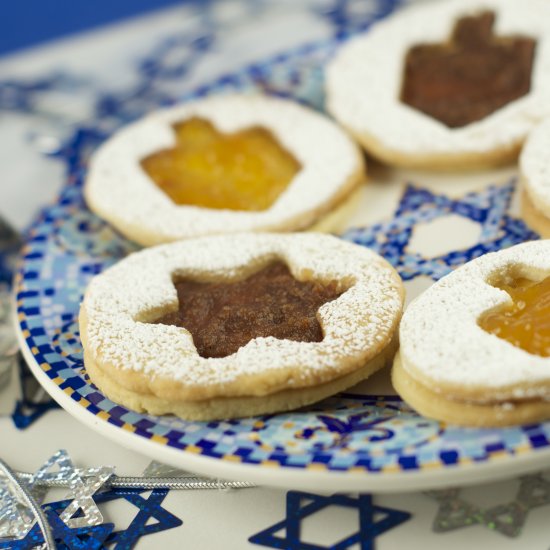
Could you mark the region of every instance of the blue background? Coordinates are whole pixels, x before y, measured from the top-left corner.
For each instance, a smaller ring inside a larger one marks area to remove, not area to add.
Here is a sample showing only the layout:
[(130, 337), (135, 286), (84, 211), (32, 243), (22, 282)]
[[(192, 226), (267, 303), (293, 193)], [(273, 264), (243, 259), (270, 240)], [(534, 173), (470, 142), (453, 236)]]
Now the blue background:
[(184, 0), (5, 0), (0, 0), (0, 55), (49, 40), (128, 17), (138, 15), (148, 11), (184, 2)]

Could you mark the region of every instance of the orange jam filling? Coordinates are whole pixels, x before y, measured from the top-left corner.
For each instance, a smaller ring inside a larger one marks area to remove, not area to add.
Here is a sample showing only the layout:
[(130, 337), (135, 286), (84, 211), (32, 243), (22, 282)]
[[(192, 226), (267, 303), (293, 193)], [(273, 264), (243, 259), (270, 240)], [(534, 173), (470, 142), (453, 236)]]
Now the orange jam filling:
[(256, 211), (268, 209), (286, 188), (300, 169), (300, 165), (289, 152), (282, 148), (271, 133), (261, 127), (253, 127), (230, 134), (220, 133), (209, 121), (199, 118), (192, 118), (174, 125), (176, 143), (173, 148), (157, 151), (142, 160), (141, 165), (157, 186), (169, 196), (174, 203), (218, 209)]
[(539, 282), (535, 282), (525, 279), (518, 279), (509, 285), (505, 284), (497, 286), (509, 294), (513, 301), (513, 305), (485, 314), (480, 321), (480, 325), (484, 330), (506, 340), (516, 346), (521, 348), (530, 353), (544, 357), (550, 356), (550, 276)]

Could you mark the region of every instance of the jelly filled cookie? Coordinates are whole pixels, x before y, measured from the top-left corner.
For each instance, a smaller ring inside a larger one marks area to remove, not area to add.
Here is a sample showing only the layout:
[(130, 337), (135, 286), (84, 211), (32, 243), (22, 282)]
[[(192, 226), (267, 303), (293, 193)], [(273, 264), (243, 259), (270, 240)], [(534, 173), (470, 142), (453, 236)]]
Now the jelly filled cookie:
[(90, 208), (131, 239), (143, 245), (150, 245), (198, 236), (246, 231), (288, 231), (306, 228), (343, 201), (364, 177), (364, 163), (359, 149), (346, 134), (327, 118), (291, 101), (261, 96), (219, 96), (158, 111), (118, 132), (99, 149), (92, 159), (85, 187), (85, 197)]
[(520, 165), (522, 189), (522, 201), (521, 206), (523, 219), (544, 238), (550, 238), (550, 118), (534, 129), (530, 134), (522, 151), (520, 159)]
[(86, 369), (94, 383), (110, 398), (134, 410), (158, 414), (173, 413), (184, 418), (202, 420), (238, 417), (292, 409), (311, 403), (358, 383), (392, 360), (396, 347), (395, 332), (402, 312), (403, 288), (399, 276), (386, 261), (367, 249), (325, 234), (243, 234), (192, 239), (147, 249), (129, 256), (91, 281), (80, 311), (80, 328)]
[(550, 113), (550, 105), (546, 98), (550, 95), (550, 5), (546, 0), (517, 1), (513, 0), (453, 0), (411, 8), (381, 23), (367, 34), (344, 45), (327, 69), (328, 110), (375, 156), (388, 163), (404, 166), (428, 168), (468, 168), (498, 165), (515, 159), (526, 136), (535, 124)]
[(503, 426), (541, 421), (550, 417), (550, 241), (535, 241), (483, 256), (467, 264), (439, 281), (413, 302), (404, 314), (400, 330), (400, 352), (394, 363), (392, 378), (395, 388), (408, 403), (424, 415), (456, 424), (475, 426)]

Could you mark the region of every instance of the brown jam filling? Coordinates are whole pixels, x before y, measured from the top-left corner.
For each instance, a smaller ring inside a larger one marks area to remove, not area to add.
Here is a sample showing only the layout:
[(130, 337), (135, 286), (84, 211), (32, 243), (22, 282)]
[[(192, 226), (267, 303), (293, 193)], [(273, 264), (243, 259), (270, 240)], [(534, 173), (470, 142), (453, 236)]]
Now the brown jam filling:
[(220, 133), (209, 121), (199, 118), (193, 118), (174, 125), (176, 144), (173, 148), (157, 151), (142, 160), (141, 165), (157, 186), (171, 198), (174, 203), (217, 209), (260, 211), (269, 208), (286, 188), (300, 169), (300, 165), (291, 154), (279, 145), (273, 135), (263, 128), (253, 127), (230, 134)]
[(320, 307), (342, 295), (334, 281), (327, 284), (311, 281), (302, 282), (295, 279), (285, 264), (277, 262), (241, 281), (226, 283), (202, 283), (186, 280), (175, 282), (179, 303), (179, 310), (165, 315), (155, 322), (183, 327), (190, 332), (199, 355), (203, 357), (224, 357), (235, 352), (254, 338), (271, 336), (276, 338), (305, 342), (321, 342), (324, 336), (316, 315)]
[(479, 324), (485, 330), (500, 337), (530, 353), (544, 357), (550, 356), (550, 277), (536, 283), (526, 279), (518, 279), (510, 284), (497, 285), (508, 293), (513, 301), (513, 305), (485, 314), (481, 319)]
[(419, 110), (452, 128), (461, 127), (484, 118), (511, 102), (527, 94), (530, 90), (532, 68), (536, 41), (526, 36), (495, 36), (492, 31), (495, 18), (494, 12), (484, 12), (476, 16), (463, 17), (457, 20), (449, 42), (445, 44), (421, 44), (414, 46), (408, 51), (405, 61), (401, 100), (412, 107)]

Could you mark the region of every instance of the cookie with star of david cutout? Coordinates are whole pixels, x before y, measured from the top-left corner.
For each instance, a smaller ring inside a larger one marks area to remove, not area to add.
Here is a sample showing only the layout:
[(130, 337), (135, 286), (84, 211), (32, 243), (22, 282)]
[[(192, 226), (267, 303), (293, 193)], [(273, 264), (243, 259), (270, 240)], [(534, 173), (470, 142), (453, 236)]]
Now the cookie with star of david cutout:
[(186, 240), (151, 248), (130, 255), (92, 280), (85, 294), (80, 313), (80, 333), (84, 348), (84, 365), (92, 381), (111, 399), (132, 409), (157, 414), (171, 413), (194, 420), (233, 418), (293, 409), (309, 404), (363, 381), (393, 358), (396, 347), (395, 334), (403, 306), (403, 286), (400, 277), (384, 259), (367, 249), (321, 233), (285, 234), (248, 234)]
[(534, 423), (550, 419), (550, 333), (548, 321), (550, 314), (550, 240), (525, 243), (479, 257), (439, 280), (409, 306), (403, 317), (399, 332), (400, 350), (394, 362), (392, 374), (393, 385), (402, 398), (423, 415), (442, 421), (465, 426), (494, 427)]
[(84, 191), (88, 207), (131, 240), (146, 246), (201, 236), (249, 231), (291, 231), (304, 229), (331, 216), (331, 224), (338, 224), (342, 213), (347, 211), (360, 184), (365, 179), (364, 162), (359, 147), (330, 119), (292, 101), (262, 95), (223, 95), (190, 102), (155, 112), (119, 131), (102, 146), (92, 158)]
[(515, 160), (528, 133), (539, 121), (550, 114), (550, 105), (546, 99), (550, 93), (550, 26), (543, 22), (550, 20), (550, 5), (544, 0), (530, 0), (524, 3), (513, 0), (453, 0), (445, 2), (413, 7), (381, 23), (364, 35), (343, 46), (327, 69), (327, 107), (336, 119), (353, 134), (369, 153), (387, 163), (401, 166), (434, 169), (467, 169), (501, 165)]

